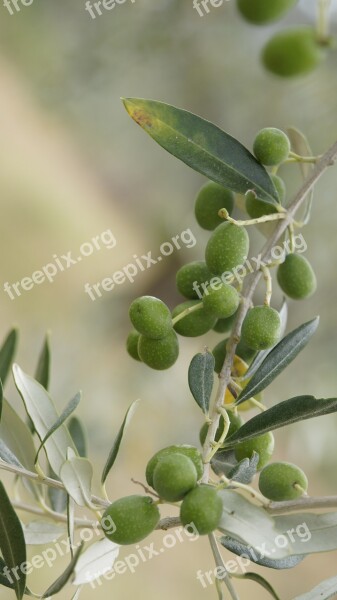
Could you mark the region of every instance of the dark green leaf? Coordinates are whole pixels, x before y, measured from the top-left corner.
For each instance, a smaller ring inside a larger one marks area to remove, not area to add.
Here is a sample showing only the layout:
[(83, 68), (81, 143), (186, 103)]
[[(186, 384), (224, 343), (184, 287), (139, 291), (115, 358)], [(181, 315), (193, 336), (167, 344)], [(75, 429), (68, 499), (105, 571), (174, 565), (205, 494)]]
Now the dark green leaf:
[(41, 450), (46, 442), (55, 431), (61, 427), (70, 415), (74, 412), (78, 405), (81, 399), (81, 392), (79, 392), (72, 398), (63, 411), (44, 437), (40, 445), (36, 454), (35, 463), (38, 461), (38, 456)]
[(214, 472), (219, 476), (224, 475), (228, 476), (228, 475), (238, 463), (237, 459), (235, 457), (235, 452), (231, 450), (224, 452), (217, 452), (211, 461), (211, 465)]
[(249, 546), (229, 536), (220, 537), (220, 543), (228, 550), (239, 556), (241, 556), (248, 559), (254, 563), (264, 567), (280, 570), (293, 568), (303, 561), (305, 557), (304, 555), (293, 555), (278, 559), (273, 559), (268, 556), (263, 556), (265, 550), (260, 551), (256, 548)]
[(259, 460), (259, 454), (254, 451), (251, 458), (246, 458), (242, 460), (227, 474), (227, 478), (231, 480), (239, 482), (245, 484), (249, 484), (252, 480), (257, 471), (257, 467)]
[[(8, 497), (2, 482), (0, 482), (0, 550), (7, 567), (11, 572), (10, 576), (13, 580), (13, 586), (18, 600), (21, 600), (25, 592), (26, 574), (20, 568), (26, 561), (26, 547), (23, 530), (19, 519)], [(17, 572), (17, 578), (15, 575)]]
[(50, 354), (49, 335), (47, 334), (39, 357), (37, 366), (35, 374), (35, 379), (47, 390), (49, 385), (50, 365)]
[(81, 422), (78, 418), (74, 416), (70, 420), (68, 424), (68, 429), (78, 452), (79, 456), (83, 457), (87, 457), (87, 450), (86, 437), (84, 429)]
[(236, 403), (238, 405), (250, 398), (255, 396), (263, 390), (292, 362), (303, 348), (305, 347), (316, 330), (319, 322), (319, 316), (314, 319), (303, 324), (291, 332), (281, 340), (267, 356), (263, 362), (239, 396)]
[(282, 402), (247, 421), (244, 425), (225, 441), (225, 449), (232, 448), (239, 443), (245, 440), (253, 438), (268, 432), (303, 420), (326, 415), (337, 412), (337, 398), (321, 399), (317, 399), (312, 396), (298, 396)]
[(11, 367), (12, 362), (14, 358), (17, 344), (17, 329), (12, 329), (6, 338), (0, 350), (0, 379), (3, 385), (4, 385)]
[(257, 583), (270, 593), (271, 596), (276, 600), (280, 600), (280, 598), (277, 594), (274, 589), (271, 585), (265, 578), (258, 574), (253, 572), (246, 572), (242, 577), (242, 579), (246, 579), (254, 581)]
[(1, 380), (0, 381), (0, 421), (1, 419), (2, 414), (3, 400), (3, 388)]
[(206, 416), (209, 410), (209, 404), (214, 382), (214, 370), (215, 360), (213, 354), (206, 350), (204, 353), (199, 353), (193, 357), (188, 370), (188, 381), (191, 392), (196, 402)]
[(337, 593), (337, 576), (333, 577), (323, 581), (317, 586), (310, 591), (293, 599), (294, 600), (327, 600), (331, 598), (336, 597)]
[(82, 551), (83, 547), (83, 541), (77, 550), (68, 566), (62, 574), (47, 590), (42, 596), (43, 599), (47, 598), (56, 594), (59, 593), (68, 582), (74, 571), (78, 560)]
[(272, 204), (277, 203), (277, 193), (271, 180), (266, 170), (242, 144), (210, 122), (192, 113), (161, 102), (136, 98), (123, 99), (126, 110), (129, 114), (156, 142), (170, 153), (198, 172), (212, 180), (238, 193), (244, 194), (249, 190), (253, 188), (260, 198)]
[(102, 484), (104, 484), (109, 473), (117, 457), (119, 450), (124, 434), (125, 430), (129, 423), (134, 413), (137, 403), (138, 405), (139, 400), (137, 400), (132, 403), (127, 411), (124, 419), (120, 429), (115, 439), (106, 463), (104, 467), (101, 479)]

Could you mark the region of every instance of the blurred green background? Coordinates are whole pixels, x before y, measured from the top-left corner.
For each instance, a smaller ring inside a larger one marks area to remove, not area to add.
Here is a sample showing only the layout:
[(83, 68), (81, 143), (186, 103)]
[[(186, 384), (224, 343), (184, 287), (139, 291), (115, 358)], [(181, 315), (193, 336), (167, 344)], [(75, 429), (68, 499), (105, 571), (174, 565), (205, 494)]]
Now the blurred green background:
[[(215, 333), (196, 340), (181, 339), (181, 358), (171, 370), (159, 374), (131, 360), (125, 352), (125, 339), (129, 329), (127, 309), (133, 298), (142, 294), (156, 294), (173, 307), (179, 300), (174, 283), (176, 269), (185, 262), (202, 258), (207, 236), (193, 220), (193, 199), (204, 179), (161, 150), (130, 120), (120, 101), (120, 96), (137, 96), (161, 100), (191, 110), (214, 122), (250, 148), (256, 132), (263, 126), (296, 127), (305, 132), (316, 155), (322, 153), (336, 140), (337, 78), (336, 52), (312, 75), (294, 80), (281, 80), (268, 75), (258, 63), (262, 43), (278, 28), (313, 21), (314, 1), (306, 0), (277, 25), (258, 29), (241, 21), (231, 0), (201, 19), (189, 0), (129, 1), (93, 20), (84, 8), (84, 0), (36, 0), (13, 15), (0, 6), (0, 93), (1, 295), (1, 335), (15, 323), (21, 331), (17, 362), (32, 374), (46, 330), (52, 330), (52, 393), (60, 409), (79, 388), (84, 394), (78, 413), (87, 425), (90, 451), (98, 481), (101, 468), (128, 405), (138, 397), (142, 400), (108, 484), (111, 499), (139, 490), (129, 479), (143, 480), (146, 461), (157, 449), (175, 442), (197, 444), (202, 418), (188, 391), (186, 372), (193, 353), (222, 339)], [(337, 388), (336, 349), (336, 191), (337, 169), (331, 169), (317, 187), (311, 222), (304, 234), (319, 283), (317, 295), (301, 304), (290, 302), (289, 329), (320, 313), (322, 322), (313, 342), (272, 386), (265, 397), (267, 405), (305, 392), (320, 397), (334, 397)], [(189, 547), (188, 541), (142, 565), (135, 574), (119, 576), (94, 592), (97, 598), (130, 596), (136, 593), (149, 599), (179, 597), (197, 600), (216, 597), (215, 587), (204, 590), (196, 579), (196, 571), (214, 568), (206, 539)], [(336, 493), (337, 420), (335, 416), (312, 421), (276, 433), (276, 458), (296, 462), (309, 473), (311, 495)], [(133, 284), (126, 282), (93, 302), (84, 291), (84, 283), (96, 283), (150, 250), (156, 252), (160, 244), (190, 227), (198, 242), (192, 249), (184, 248), (138, 276)], [(116, 248), (103, 248), (55, 277), (55, 281), (37, 286), (13, 300), (3, 291), (3, 283), (19, 281), (71, 249), (75, 257), (81, 244), (109, 229), (116, 236)], [(314, 586), (319, 580), (335, 574), (337, 553), (312, 556), (291, 572), (265, 572), (283, 598), (290, 598)], [(30, 587), (40, 592), (61, 572), (64, 561), (55, 568), (34, 574)], [(243, 598), (268, 598), (261, 587), (240, 582), (237, 587)], [(291, 195), (301, 181), (295, 165), (283, 171)], [(7, 393), (15, 406), (21, 406), (12, 385)], [(254, 233), (254, 250), (263, 245), (262, 235)], [(89, 586), (81, 593), (83, 600), (91, 598), (93, 592)], [(1, 588), (0, 598), (9, 598), (11, 593)], [(62, 592), (62, 598), (71, 598), (71, 588)], [(275, 307), (280, 306), (281, 296), (275, 293)], [(162, 534), (156, 533), (153, 538), (159, 545)]]

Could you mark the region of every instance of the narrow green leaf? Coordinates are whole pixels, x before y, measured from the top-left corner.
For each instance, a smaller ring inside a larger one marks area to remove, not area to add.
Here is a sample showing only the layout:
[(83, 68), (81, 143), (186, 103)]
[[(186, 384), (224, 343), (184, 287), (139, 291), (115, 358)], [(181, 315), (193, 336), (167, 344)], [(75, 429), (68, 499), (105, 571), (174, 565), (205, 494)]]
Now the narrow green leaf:
[(75, 503), (73, 499), (68, 494), (67, 496), (67, 531), (71, 554), (72, 558), (73, 558), (74, 537), (75, 533)]
[(13, 580), (14, 589), (18, 600), (22, 599), (25, 592), (26, 582), (26, 575), (20, 567), (26, 562), (26, 546), (23, 532), (21, 524), (12, 505), (4, 487), (0, 480), (0, 550), (7, 567), (10, 571), (9, 578)]
[(265, 578), (258, 574), (253, 572), (246, 572), (242, 577), (242, 579), (246, 579), (251, 580), (257, 583), (261, 586), (276, 600), (280, 600), (280, 598), (272, 586)]
[[(307, 555), (337, 550), (337, 512), (330, 512), (319, 514), (304, 512), (299, 512), (287, 515), (274, 516), (275, 529), (281, 536), (291, 538), (292, 555), (297, 554)], [(292, 537), (288, 532), (293, 531)]]
[(264, 556), (265, 551), (264, 546), (261, 546), (260, 550), (247, 545), (229, 536), (222, 536), (220, 540), (221, 545), (231, 552), (239, 556), (247, 558), (250, 561), (258, 565), (268, 568), (279, 570), (290, 569), (295, 567), (304, 560), (305, 556), (303, 555), (297, 555), (287, 556), (283, 558), (275, 559), (268, 556)]
[(35, 520), (23, 525), (23, 529), (26, 545), (44, 545), (49, 543), (54, 542), (59, 538), (64, 535), (65, 531), (64, 525), (62, 525), (48, 521), (39, 519), (41, 520)]
[(16, 329), (12, 329), (7, 336), (0, 350), (0, 379), (3, 385), (5, 384), (8, 375), (14, 358), (17, 344), (18, 333)]
[(319, 325), (319, 316), (312, 320), (303, 324), (291, 332), (282, 339), (266, 357), (261, 365), (240, 394), (236, 402), (237, 406), (238, 405), (250, 398), (255, 396), (266, 388), (296, 357), (307, 344)]
[(296, 596), (293, 600), (327, 600), (336, 596), (337, 594), (337, 576), (333, 577), (323, 581), (317, 586), (310, 591), (300, 596)]
[(35, 379), (47, 390), (49, 385), (50, 365), (50, 350), (49, 335), (47, 334), (39, 357), (37, 367), (35, 373)]
[(25, 468), (23, 466), (17, 458), (8, 447), (1, 438), (0, 441), (0, 459), (9, 464), (11, 464), (21, 468)]
[[(64, 513), (67, 507), (67, 501), (68, 495), (64, 490), (50, 487), (48, 487), (48, 496), (51, 507), (55, 512)], [(50, 467), (48, 473), (49, 477), (54, 478), (52, 479), (61, 480)]]
[(188, 381), (191, 392), (196, 402), (206, 416), (209, 411), (209, 405), (214, 382), (214, 370), (215, 360), (213, 354), (206, 350), (204, 353), (199, 353), (194, 356), (189, 366), (188, 375)]
[(1, 419), (2, 414), (3, 400), (3, 388), (1, 380), (0, 381), (0, 421)]
[(242, 144), (210, 122), (192, 113), (161, 102), (136, 98), (123, 99), (125, 108), (134, 121), (142, 127), (156, 142), (170, 153), (198, 172), (212, 180), (240, 194), (245, 194), (249, 189), (254, 189), (260, 198), (272, 204), (277, 203), (277, 193), (271, 180), (266, 170)]
[(65, 586), (74, 572), (77, 562), (78, 561), (83, 548), (83, 541), (76, 551), (69, 565), (61, 575), (47, 590), (42, 596), (42, 599), (48, 598), (60, 592)]
[(107, 460), (105, 465), (103, 471), (101, 479), (101, 483), (104, 484), (109, 473), (117, 457), (122, 440), (126, 429), (134, 413), (139, 400), (138, 399), (132, 403), (127, 411), (120, 429), (115, 439)]
[[(59, 415), (51, 398), (42, 385), (21, 370), (19, 366), (15, 364), (13, 367), (13, 372), (15, 384), (23, 400), (27, 412), (32, 420), (37, 433), (42, 443), (49, 431), (58, 420)], [(63, 423), (47, 440), (44, 445), (48, 460), (54, 472), (58, 475), (63, 464), (67, 459), (67, 451), (70, 447), (76, 454), (76, 449), (66, 426)]]
[(247, 421), (242, 427), (225, 441), (225, 446), (226, 450), (233, 447), (242, 441), (250, 439), (279, 428), (304, 420), (326, 415), (337, 412), (337, 398), (321, 399), (317, 399), (312, 396), (298, 396), (282, 402)]
[(67, 419), (76, 409), (81, 399), (81, 392), (78, 392), (69, 402), (61, 414), (56, 421), (49, 430), (43, 439), (37, 451), (35, 459), (35, 464), (37, 463), (39, 454), (46, 442), (54, 432), (62, 426)]
[(85, 432), (83, 426), (81, 422), (78, 418), (74, 416), (70, 420), (68, 424), (68, 429), (71, 436), (77, 449), (79, 456), (83, 457), (87, 457), (87, 445)]

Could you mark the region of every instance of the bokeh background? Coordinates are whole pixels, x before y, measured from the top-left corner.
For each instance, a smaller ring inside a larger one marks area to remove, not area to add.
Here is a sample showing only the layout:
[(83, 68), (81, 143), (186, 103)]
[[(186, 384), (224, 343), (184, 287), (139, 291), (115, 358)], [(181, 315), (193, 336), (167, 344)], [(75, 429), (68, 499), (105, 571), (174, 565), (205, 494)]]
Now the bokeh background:
[[(77, 412), (87, 427), (90, 452), (97, 479), (127, 407), (136, 398), (142, 399), (114, 469), (109, 478), (108, 488), (111, 499), (139, 491), (130, 477), (143, 481), (146, 461), (158, 448), (174, 443), (197, 444), (202, 418), (188, 391), (186, 372), (193, 353), (222, 339), (215, 332), (197, 340), (181, 339), (181, 358), (171, 370), (159, 374), (127, 357), (124, 342), (129, 329), (127, 309), (133, 298), (143, 294), (156, 294), (173, 307), (179, 300), (174, 283), (176, 269), (185, 262), (202, 258), (207, 236), (193, 220), (193, 199), (204, 179), (164, 152), (129, 119), (119, 98), (124, 95), (157, 99), (191, 110), (214, 122), (251, 148), (255, 133), (263, 126), (296, 127), (305, 132), (316, 155), (322, 153), (336, 140), (337, 78), (337, 56), (335, 51), (314, 74), (288, 82), (266, 74), (259, 62), (260, 48), (273, 32), (288, 25), (313, 22), (316, 2), (305, 0), (278, 24), (260, 29), (241, 21), (233, 0), (228, 0), (201, 19), (189, 0), (129, 0), (93, 20), (84, 8), (84, 0), (36, 0), (13, 15), (0, 6), (0, 123), (1, 271), (0, 292), (2, 337), (14, 323), (21, 330), (17, 361), (28, 372), (33, 373), (46, 330), (51, 330), (52, 360), (51, 392), (60, 409), (79, 388), (84, 398)], [(336, 395), (337, 294), (336, 289), (336, 169), (331, 169), (317, 187), (311, 222), (306, 229), (307, 255), (316, 270), (319, 286), (316, 295), (303, 303), (290, 302), (289, 329), (320, 313), (322, 322), (313, 342), (265, 394), (267, 405), (304, 392), (326, 398)], [(149, 599), (178, 597), (199, 600), (216, 597), (215, 586), (203, 590), (196, 578), (196, 571), (214, 568), (207, 540), (191, 545), (186, 542), (142, 565), (134, 575), (120, 575), (94, 592), (89, 586), (82, 591), (81, 598), (127, 597), (136, 594)], [(308, 472), (311, 495), (336, 493), (337, 417), (333, 416), (305, 423), (276, 433), (276, 458), (296, 462)], [(160, 244), (190, 227), (198, 242), (192, 249), (183, 248), (150, 269), (92, 302), (84, 290), (85, 283), (96, 283), (129, 263), (133, 256), (157, 251)], [(116, 248), (102, 249), (55, 277), (54, 283), (45, 283), (11, 300), (3, 289), (4, 282), (17, 282), (71, 249), (75, 257), (81, 244), (109, 229), (116, 236)], [(335, 574), (337, 553), (311, 556), (293, 571), (265, 573), (285, 600), (311, 588), (320, 580)], [(53, 569), (35, 573), (31, 581), (32, 590), (43, 591), (67, 563), (61, 560)], [(268, 598), (267, 593), (256, 585), (238, 582), (242, 598)], [(301, 181), (296, 166), (283, 170), (290, 196)], [(23, 410), (11, 384), (7, 393), (13, 405)], [(332, 27), (336, 30), (336, 1), (332, 5)], [(263, 236), (255, 233), (254, 248), (262, 246)], [(0, 599), (12, 598), (11, 592), (1, 588)], [(61, 595), (65, 599), (73, 597), (70, 585)], [(275, 307), (280, 306), (281, 296), (275, 293)], [(162, 533), (152, 537), (159, 545)], [(232, 557), (224, 551), (225, 561)]]

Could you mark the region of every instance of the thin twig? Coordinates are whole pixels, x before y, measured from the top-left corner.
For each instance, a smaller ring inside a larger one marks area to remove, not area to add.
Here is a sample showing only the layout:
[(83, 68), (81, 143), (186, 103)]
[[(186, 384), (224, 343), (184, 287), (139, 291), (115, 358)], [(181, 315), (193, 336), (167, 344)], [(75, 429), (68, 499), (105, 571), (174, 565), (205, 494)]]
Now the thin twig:
[(337, 496), (313, 497), (308, 496), (306, 497), (304, 496), (296, 500), (279, 502), (271, 502), (267, 507), (263, 507), (269, 512), (274, 514), (289, 513), (287, 512), (298, 511), (308, 509), (320, 509), (337, 508)]
[(234, 588), (229, 575), (218, 547), (217, 541), (214, 533), (210, 533), (208, 537), (216, 565), (223, 571), (224, 575), (221, 579), (226, 586), (233, 600), (240, 600)]
[[(212, 447), (219, 422), (220, 415), (218, 409), (223, 405), (223, 401), (226, 390), (231, 377), (231, 373), (236, 347), (240, 339), (241, 328), (243, 321), (250, 306), (251, 301), (257, 285), (261, 276), (261, 271), (257, 271), (246, 276), (243, 288), (242, 295), (242, 300), (233, 329), (228, 341), (225, 360), (221, 371), (219, 375), (219, 384), (217, 393), (210, 416), (212, 422), (208, 430), (203, 449), (204, 471), (202, 481), (206, 483), (209, 479), (210, 464), (206, 461), (211, 447)], [(287, 218), (280, 220), (274, 230), (261, 252), (261, 262), (266, 264), (271, 258), (271, 252), (275, 245), (279, 240), (293, 219), (296, 212), (300, 207), (308, 194), (329, 166), (333, 165), (337, 158), (337, 141), (323, 156), (312, 171), (295, 196), (288, 208)]]

